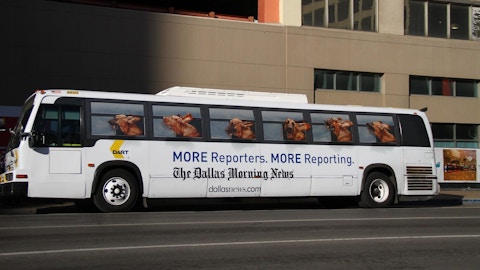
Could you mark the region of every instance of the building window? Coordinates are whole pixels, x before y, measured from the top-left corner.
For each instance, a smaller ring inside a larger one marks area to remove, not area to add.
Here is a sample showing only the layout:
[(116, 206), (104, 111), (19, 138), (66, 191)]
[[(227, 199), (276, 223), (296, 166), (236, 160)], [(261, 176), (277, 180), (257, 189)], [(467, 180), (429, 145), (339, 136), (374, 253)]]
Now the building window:
[(410, 35), (421, 36), (425, 36), (425, 3), (418, 1), (405, 1), (405, 34)]
[(364, 0), (362, 1), (354, 1), (354, 15), (353, 13), (354, 19), (354, 30), (369, 31), (375, 31), (375, 0)]
[(472, 26), (473, 34), (473, 39), (478, 40), (480, 40), (480, 7), (473, 7), (472, 19), (473, 27)]
[(314, 85), (315, 89), (347, 90), (350, 91), (376, 92), (380, 92), (380, 81), (383, 74), (361, 72), (345, 71), (330, 70), (316, 69), (314, 72)]
[(447, 4), (442, 3), (428, 2), (428, 36), (433, 37), (447, 38)]
[(465, 40), (469, 39), (469, 18), (468, 14), (469, 14), (469, 6), (455, 5), (451, 5), (450, 10), (450, 37), (453, 39), (465, 39)]
[(475, 80), (461, 79), (444, 78), (434, 77), (414, 76), (410, 76), (409, 82), (410, 94), (427, 95), (451, 96), (474, 97), (478, 97), (478, 89), (479, 81)]
[(445, 3), (432, 1), (418, 0), (405, 0), (405, 25), (404, 29), (406, 35), (425, 36), (432, 37), (458, 39), (466, 40), (473, 39), (478, 39), (480, 34), (480, 7), (465, 5), (454, 3)]
[(376, 20), (377, 16), (377, 4), (378, 0), (302, 0), (302, 25), (307, 26), (326, 27), (330, 28), (354, 30), (377, 32), (377, 24)]
[(432, 129), (434, 141), (434, 146), (437, 147), (465, 148), (478, 148), (479, 145), (478, 140), (478, 125), (466, 124), (442, 124), (436, 123), (432, 125)]

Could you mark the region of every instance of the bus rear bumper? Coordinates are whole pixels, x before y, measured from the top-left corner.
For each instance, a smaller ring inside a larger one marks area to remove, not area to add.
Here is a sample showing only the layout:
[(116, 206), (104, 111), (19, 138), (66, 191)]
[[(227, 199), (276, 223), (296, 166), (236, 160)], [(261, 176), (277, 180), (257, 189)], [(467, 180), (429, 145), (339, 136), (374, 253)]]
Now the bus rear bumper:
[(28, 183), (26, 182), (8, 182), (6, 183), (2, 183), (0, 186), (0, 198), (19, 197), (27, 197), (28, 191)]

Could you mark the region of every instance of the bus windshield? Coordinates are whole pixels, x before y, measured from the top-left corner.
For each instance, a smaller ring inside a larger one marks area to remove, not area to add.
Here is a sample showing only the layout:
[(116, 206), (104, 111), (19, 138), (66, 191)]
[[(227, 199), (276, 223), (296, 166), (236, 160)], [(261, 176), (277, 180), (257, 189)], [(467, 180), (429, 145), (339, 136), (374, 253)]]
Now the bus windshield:
[(21, 114), (16, 125), (12, 131), (11, 130), (12, 135), (9, 142), (7, 147), (7, 151), (10, 151), (18, 147), (22, 138), (22, 134), (24, 131), (25, 126), (27, 122), (30, 117), (33, 107), (34, 101), (35, 96), (32, 96), (31, 98), (26, 101), (22, 108)]

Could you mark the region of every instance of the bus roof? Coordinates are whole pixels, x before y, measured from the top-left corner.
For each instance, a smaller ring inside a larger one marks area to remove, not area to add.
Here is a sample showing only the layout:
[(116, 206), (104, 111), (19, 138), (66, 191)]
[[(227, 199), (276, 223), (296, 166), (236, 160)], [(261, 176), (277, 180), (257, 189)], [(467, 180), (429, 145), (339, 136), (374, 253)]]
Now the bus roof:
[[(369, 106), (349, 105), (315, 104), (300, 100), (304, 98), (297, 96), (304, 96), (305, 100), (307, 96), (295, 94), (260, 92), (242, 91), (237, 90), (217, 91), (219, 93), (234, 93), (239, 95), (228, 95), (228, 98), (222, 97), (222, 94), (207, 94), (210, 92), (201, 93), (204, 88), (182, 87), (172, 87), (176, 89), (180, 88), (181, 90), (171, 90), (172, 88), (166, 89), (168, 91), (155, 94), (148, 94), (121, 92), (113, 92), (97, 90), (54, 89), (38, 90), (32, 95), (45, 96), (51, 96), (47, 99), (40, 97), (43, 103), (54, 103), (56, 99), (63, 97), (90, 98), (116, 100), (144, 101), (201, 104), (237, 106), (273, 108), (296, 109), (319, 110), (385, 113), (426, 114), (420, 110), (405, 108), (379, 107)], [(191, 93), (194, 89), (198, 94), (180, 94), (188, 89)], [(293, 97), (288, 102), (285, 97)], [(242, 98), (240, 93), (245, 93)], [(212, 88), (213, 92), (217, 90)], [(262, 93), (257, 95), (254, 93)], [(297, 100), (292, 102), (295, 98)]]
[(188, 97), (203, 97), (212, 98), (227, 99), (242, 100), (265, 101), (289, 102), (302, 103), (307, 104), (308, 100), (306, 95), (302, 94), (281, 93), (271, 92), (244, 91), (240, 90), (212, 89), (206, 88), (184, 87), (177, 86), (168, 88), (156, 94), (158, 95), (162, 95)]

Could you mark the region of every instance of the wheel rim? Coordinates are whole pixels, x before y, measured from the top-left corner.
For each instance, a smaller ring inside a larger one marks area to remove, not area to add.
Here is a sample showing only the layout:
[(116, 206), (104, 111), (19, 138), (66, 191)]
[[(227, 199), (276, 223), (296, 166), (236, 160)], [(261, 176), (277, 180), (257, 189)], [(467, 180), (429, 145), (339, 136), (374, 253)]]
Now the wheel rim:
[(375, 179), (371, 184), (369, 188), (369, 194), (372, 199), (373, 200), (378, 203), (382, 203), (386, 201), (389, 196), (390, 190), (388, 185), (386, 181), (382, 179)]
[(111, 178), (107, 180), (103, 187), (103, 197), (105, 201), (111, 205), (117, 206), (125, 203), (129, 198), (131, 193), (131, 189), (128, 182), (124, 179), (115, 177), (116, 178)]

